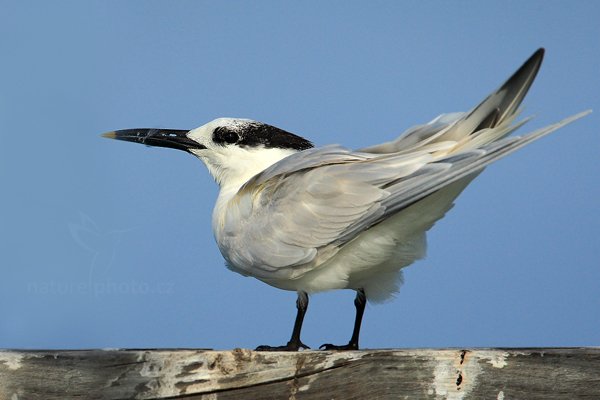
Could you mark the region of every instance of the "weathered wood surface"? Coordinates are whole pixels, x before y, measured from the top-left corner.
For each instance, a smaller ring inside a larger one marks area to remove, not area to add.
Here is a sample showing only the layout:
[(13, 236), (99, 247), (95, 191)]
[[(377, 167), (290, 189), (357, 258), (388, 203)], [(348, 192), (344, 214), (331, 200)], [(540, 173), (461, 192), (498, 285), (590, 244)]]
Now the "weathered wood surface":
[(535, 349), (417, 350), (367, 350), (343, 352), (306, 351), (295, 353), (262, 353), (241, 349), (221, 351), (175, 349), (145, 350), (84, 350), (30, 351), (8, 350), (0, 351), (0, 400), (103, 399), (162, 399), (166, 398), (205, 399), (504, 399), (600, 399), (600, 348), (542, 348)]

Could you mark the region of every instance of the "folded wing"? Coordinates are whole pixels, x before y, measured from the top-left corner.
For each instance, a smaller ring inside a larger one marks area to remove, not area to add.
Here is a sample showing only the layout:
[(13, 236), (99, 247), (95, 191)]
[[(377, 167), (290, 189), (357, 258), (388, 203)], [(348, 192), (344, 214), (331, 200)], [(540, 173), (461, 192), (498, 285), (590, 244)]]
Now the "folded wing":
[[(583, 112), (552, 125), (537, 130), (523, 137), (506, 137), (528, 120), (514, 123), (521, 102), (534, 79), (543, 58), (543, 49), (540, 49), (504, 84), (468, 113), (445, 114), (424, 125), (411, 129), (394, 141), (353, 152), (337, 145), (303, 151), (286, 158), (257, 175), (241, 188), (228, 205), (225, 227), (227, 246), (230, 251), (230, 266), (239, 272), (265, 279), (290, 278), (298, 277), (321, 264), (362, 232), (456, 181), (471, 178), (489, 164), (587, 114)], [(448, 206), (447, 202), (441, 206), (438, 218), (442, 216)], [(432, 223), (427, 223), (421, 229), (428, 230)]]

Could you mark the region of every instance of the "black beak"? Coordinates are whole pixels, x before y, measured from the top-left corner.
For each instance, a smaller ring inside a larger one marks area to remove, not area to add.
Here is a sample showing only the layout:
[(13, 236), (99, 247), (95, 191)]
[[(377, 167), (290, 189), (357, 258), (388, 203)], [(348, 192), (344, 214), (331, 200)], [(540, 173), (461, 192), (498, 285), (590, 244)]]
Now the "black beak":
[(164, 147), (187, 151), (194, 149), (206, 149), (204, 146), (187, 137), (188, 130), (161, 129), (145, 128), (129, 129), (108, 132), (101, 135), (104, 137), (119, 140), (127, 141), (144, 144), (150, 146)]

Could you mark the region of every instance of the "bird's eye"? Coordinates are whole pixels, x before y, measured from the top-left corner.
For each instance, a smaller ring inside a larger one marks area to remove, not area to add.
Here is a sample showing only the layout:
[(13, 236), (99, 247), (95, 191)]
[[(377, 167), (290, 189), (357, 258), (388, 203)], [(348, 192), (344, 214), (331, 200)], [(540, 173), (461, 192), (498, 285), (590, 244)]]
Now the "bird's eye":
[(228, 131), (227, 130), (223, 136), (224, 141), (231, 144), (236, 143), (238, 140), (238, 136), (236, 132)]
[(239, 137), (237, 133), (228, 129), (224, 128), (217, 128), (214, 133), (214, 135), (213, 140), (217, 143), (226, 143), (231, 144), (236, 143), (239, 139)]

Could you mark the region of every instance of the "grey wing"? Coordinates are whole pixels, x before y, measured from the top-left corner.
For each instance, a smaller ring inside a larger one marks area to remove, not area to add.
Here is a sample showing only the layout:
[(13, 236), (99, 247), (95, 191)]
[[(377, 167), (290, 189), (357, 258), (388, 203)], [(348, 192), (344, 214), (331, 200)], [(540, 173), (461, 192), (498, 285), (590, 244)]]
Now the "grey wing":
[(428, 152), (418, 152), (408, 155), (396, 155), (392, 157), (375, 157), (349, 151), (339, 147), (329, 147), (299, 153), (289, 157), (258, 175), (245, 185), (228, 204), (224, 230), (230, 241), (227, 245), (230, 255), (230, 263), (243, 273), (266, 278), (298, 276), (314, 266), (319, 257), (327, 257), (328, 252), (350, 240), (365, 228), (386, 215), (386, 200), (394, 194), (384, 188), (387, 184), (412, 175), (432, 161), (433, 157)]
[[(246, 267), (248, 274), (260, 277), (297, 276), (312, 268), (360, 233), (394, 214), (455, 182), (464, 179), (462, 188), (487, 165), (531, 142), (587, 114), (581, 113), (522, 137), (506, 137), (528, 120), (514, 123), (520, 103), (531, 85), (540, 66), (544, 51), (540, 48), (498, 89), (468, 113), (445, 114), (427, 124), (413, 128), (394, 141), (353, 152), (338, 146), (307, 150), (286, 158), (256, 176), (243, 186), (228, 206), (229, 223), (224, 223), (230, 242), (227, 247), (232, 250), (230, 260), (243, 274)], [(433, 219), (441, 217), (460, 190), (450, 200), (440, 203)], [(430, 221), (419, 228), (426, 229), (434, 222)]]
[[(525, 136), (504, 138), (476, 149), (455, 153), (439, 158), (427, 151), (418, 151), (408, 154), (390, 154), (374, 156), (351, 152), (338, 147), (317, 149), (304, 155), (300, 153), (290, 161), (293, 171), (285, 173), (286, 159), (256, 177), (241, 189), (228, 206), (229, 221), (225, 230), (231, 232), (229, 237), (237, 242), (228, 244), (234, 250), (231, 259), (239, 272), (266, 279), (298, 277), (313, 268), (359, 234), (404, 209), (459, 180), (466, 179), (466, 183), (489, 164), (587, 114), (583, 112), (552, 125), (540, 129)], [(450, 205), (445, 201), (435, 213), (440, 218)], [(422, 229), (427, 230), (435, 221), (429, 221)], [(323, 158), (329, 159), (327, 163), (322, 162)]]

